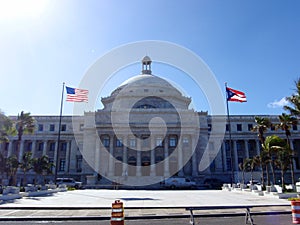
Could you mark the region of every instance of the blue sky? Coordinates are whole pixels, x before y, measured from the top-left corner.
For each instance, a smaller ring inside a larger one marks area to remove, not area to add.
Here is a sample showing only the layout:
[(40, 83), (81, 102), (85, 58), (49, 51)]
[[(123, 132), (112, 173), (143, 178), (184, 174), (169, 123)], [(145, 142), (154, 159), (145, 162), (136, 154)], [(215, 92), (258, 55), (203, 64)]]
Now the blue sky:
[[(20, 6), (21, 2), (16, 0), (0, 1), (0, 109), (8, 115), (14, 115), (23, 110), (34, 115), (59, 115), (62, 82), (70, 86), (76, 87), (90, 66), (111, 49), (127, 43), (146, 40), (160, 40), (175, 43), (189, 49), (198, 55), (208, 65), (215, 75), (222, 89), (227, 81), (229, 87), (246, 92), (248, 103), (230, 103), (230, 114), (252, 114), (256, 115), (279, 114), (283, 112), (280, 100), (293, 93), (294, 82), (300, 75), (300, 1), (295, 0), (279, 1), (209, 0), (185, 1), (173, 0), (133, 1), (65, 0), (59, 1), (29, 0), (26, 7)], [(178, 83), (194, 101), (195, 109), (209, 112), (209, 107), (201, 90), (190, 83), (188, 75), (182, 75), (178, 70), (160, 64), (154, 62), (152, 67), (153, 73)], [(102, 94), (105, 96), (126, 79), (140, 73), (140, 64), (135, 64), (120, 71), (115, 78), (110, 80)], [(73, 103), (64, 102), (64, 115), (72, 115)], [(145, 50), (145, 54), (151, 55), (151, 50)], [(102, 107), (98, 101), (95, 107)]]

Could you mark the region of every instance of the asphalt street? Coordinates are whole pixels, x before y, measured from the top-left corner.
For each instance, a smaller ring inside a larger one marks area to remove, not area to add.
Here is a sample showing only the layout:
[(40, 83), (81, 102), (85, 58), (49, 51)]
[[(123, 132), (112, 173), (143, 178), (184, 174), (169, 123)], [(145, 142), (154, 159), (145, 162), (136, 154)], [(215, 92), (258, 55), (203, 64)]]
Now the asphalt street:
[[(109, 225), (110, 221), (105, 220), (93, 221), (82, 220), (80, 221), (76, 221), (27, 221), (26, 222), (22, 221), (0, 221), (0, 225), (8, 224), (11, 225), (36, 225), (46, 224), (69, 225)], [(195, 221), (197, 225), (201, 224), (202, 225), (240, 225), (245, 224), (245, 220), (244, 216), (236, 216), (234, 217), (206, 217), (196, 218)], [(283, 215), (257, 215), (253, 216), (254, 224), (257, 225), (293, 225), (291, 215), (287, 214)], [(173, 219), (163, 219), (131, 220), (125, 221), (125, 225), (166, 225), (170, 224), (174, 225), (189, 225), (189, 218), (175, 218), (177, 219), (171, 218)]]

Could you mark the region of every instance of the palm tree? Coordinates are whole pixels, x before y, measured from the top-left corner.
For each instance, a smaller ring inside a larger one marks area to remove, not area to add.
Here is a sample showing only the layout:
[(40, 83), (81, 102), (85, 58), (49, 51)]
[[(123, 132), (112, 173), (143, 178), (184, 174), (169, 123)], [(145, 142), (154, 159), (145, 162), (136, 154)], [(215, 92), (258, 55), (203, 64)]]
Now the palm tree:
[[(269, 163), (268, 163), (271, 169), (272, 175), (273, 184), (275, 184), (275, 175), (274, 170), (273, 159), (276, 158), (276, 154), (278, 150), (280, 150), (283, 146), (282, 139), (275, 135), (271, 135), (266, 137), (264, 143), (262, 144), (262, 148), (265, 153), (266, 151), (267, 156), (269, 159)], [(267, 171), (267, 181), (269, 187), (270, 185), (270, 181), (269, 176), (268, 165), (266, 165)]]
[(269, 173), (267, 165), (269, 164), (270, 159), (268, 155), (265, 151), (261, 151), (260, 154), (261, 155), (255, 156), (258, 161), (257, 160), (257, 165), (261, 167), (261, 176), (262, 188), (265, 189), (265, 176), (264, 171), (266, 170), (267, 181), (268, 179), (269, 181)]
[[(291, 154), (290, 150), (291, 151), (287, 145), (284, 145), (286, 146), (278, 150), (277, 157), (276, 161), (275, 159), (275, 164), (280, 170), (281, 168), (281, 182), (283, 191), (285, 191), (285, 187), (284, 176), (285, 173), (288, 169), (290, 165)], [(281, 141), (284, 142), (284, 140)]]
[[(0, 153), (0, 176), (3, 178), (1, 179), (2, 181), (3, 182), (3, 179), (4, 175), (7, 171), (7, 161), (6, 156), (5, 158), (1, 152)], [(4, 184), (2, 182), (2, 185)]]
[(251, 167), (249, 167), (251, 175), (251, 179), (250, 177), (251, 183), (253, 183), (253, 171), (256, 169), (254, 168), (260, 164), (260, 161), (259, 156), (254, 156), (254, 157), (249, 159), (249, 166)]
[(13, 134), (13, 124), (11, 120), (6, 116), (5, 115), (4, 113), (0, 111), (0, 143), (9, 141), (8, 140), (8, 136), (11, 134)]
[(23, 134), (32, 134), (34, 130), (35, 126), (34, 119), (30, 114), (31, 113), (24, 113), (22, 110), (20, 114), (19, 114), (15, 123), (16, 131), (17, 129), (18, 141), (18, 152), (20, 152), (20, 145), (22, 138)]
[(257, 125), (254, 126), (252, 130), (254, 132), (258, 132), (258, 137), (262, 144), (263, 142), (264, 144), (265, 139), (264, 134), (267, 130), (267, 129), (271, 127), (272, 124), (271, 123), (269, 119), (267, 118), (260, 117), (256, 116), (255, 119), (255, 121)]
[[(41, 156), (43, 157), (35, 158), (33, 160), (33, 169), (36, 175), (35, 181), (35, 185), (37, 180), (37, 175), (41, 175), (40, 176), (49, 174), (50, 172), (51, 174), (51, 169), (53, 165), (53, 164), (49, 162), (49, 157), (46, 155)], [(45, 182), (45, 177), (43, 180), (44, 184)]]
[[(276, 125), (277, 130), (278, 129), (282, 129), (285, 132), (286, 138), (287, 147), (291, 150), (292, 150), (291, 146), (290, 145), (290, 141), (291, 131), (290, 133), (291, 126), (299, 124), (297, 118), (287, 114), (283, 113), (279, 116), (280, 124)], [(293, 161), (294, 161), (293, 155), (293, 151), (291, 151), (290, 150), (291, 155), (290, 159), (291, 175), (293, 188), (295, 184), (294, 169)]]
[(245, 183), (245, 172), (249, 171), (250, 169), (250, 164), (249, 164), (250, 162), (248, 158), (245, 159), (244, 158), (242, 163), (239, 163), (239, 168), (242, 172), (242, 185), (246, 184)]
[(296, 91), (297, 92), (288, 97), (286, 97), (286, 99), (290, 104), (291, 106), (288, 105), (284, 106), (284, 109), (290, 112), (291, 115), (298, 117), (300, 116), (300, 79), (299, 77), (297, 81), (295, 81)]
[(32, 169), (33, 160), (32, 158), (32, 154), (31, 152), (27, 152), (23, 154), (22, 158), (22, 162), (21, 162), (19, 167), (21, 168), (23, 172), (23, 176), (24, 180), (23, 185), (26, 186), (27, 184), (27, 180), (26, 173), (30, 170)]
[(16, 183), (16, 176), (17, 170), (19, 167), (19, 162), (16, 156), (14, 155), (13, 155), (7, 158), (7, 165), (10, 178), (9, 185), (14, 185), (15, 187)]

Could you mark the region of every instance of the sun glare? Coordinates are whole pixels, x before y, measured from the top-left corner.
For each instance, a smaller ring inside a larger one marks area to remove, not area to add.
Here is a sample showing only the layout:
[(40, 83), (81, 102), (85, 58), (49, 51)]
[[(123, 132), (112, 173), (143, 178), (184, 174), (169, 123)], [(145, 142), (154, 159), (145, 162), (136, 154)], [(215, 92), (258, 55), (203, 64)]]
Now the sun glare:
[(12, 20), (16, 19), (33, 18), (39, 17), (44, 11), (45, 10), (49, 0), (0, 0), (0, 20)]

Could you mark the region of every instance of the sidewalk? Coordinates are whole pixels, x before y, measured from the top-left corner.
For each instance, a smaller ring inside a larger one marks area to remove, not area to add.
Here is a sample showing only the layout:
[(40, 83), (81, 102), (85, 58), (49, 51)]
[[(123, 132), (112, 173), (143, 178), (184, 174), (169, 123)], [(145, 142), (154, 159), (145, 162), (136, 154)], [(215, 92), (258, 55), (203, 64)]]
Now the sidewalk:
[[(219, 191), (194, 190), (190, 191), (169, 191), (165, 190), (161, 191), (157, 191), (109, 190), (78, 190), (73, 191), (53, 193), (51, 196), (25, 197), (6, 202), (0, 205), (0, 220), (36, 220), (55, 219), (59, 220), (68, 219), (109, 219), (111, 212), (111, 205), (116, 199), (120, 199), (124, 204), (125, 217), (128, 219), (141, 218), (154, 218), (189, 217), (190, 213), (184, 209), (187, 207), (206, 206), (239, 206), (252, 205), (257, 207), (251, 209), (251, 213), (257, 214), (268, 213), (283, 214), (291, 214), (290, 201), (269, 196), (257, 196), (250, 193)], [(245, 214), (245, 211), (241, 209), (216, 209), (214, 210), (207, 210), (195, 211), (195, 215), (210, 216), (217, 216), (225, 214), (232, 215)], [(263, 205), (268, 207), (258, 207)]]

